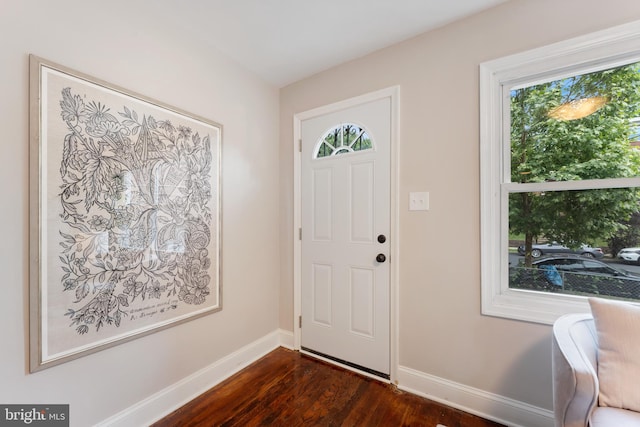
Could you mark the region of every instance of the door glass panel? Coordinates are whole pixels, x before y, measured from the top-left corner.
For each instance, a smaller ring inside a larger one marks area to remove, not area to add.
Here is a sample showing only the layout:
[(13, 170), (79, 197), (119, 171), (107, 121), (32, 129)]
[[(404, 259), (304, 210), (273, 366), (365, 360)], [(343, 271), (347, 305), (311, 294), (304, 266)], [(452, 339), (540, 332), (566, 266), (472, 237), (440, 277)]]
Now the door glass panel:
[(353, 123), (346, 123), (335, 126), (331, 129), (319, 140), (314, 153), (314, 159), (367, 150), (371, 150), (373, 146), (370, 136), (363, 127)]

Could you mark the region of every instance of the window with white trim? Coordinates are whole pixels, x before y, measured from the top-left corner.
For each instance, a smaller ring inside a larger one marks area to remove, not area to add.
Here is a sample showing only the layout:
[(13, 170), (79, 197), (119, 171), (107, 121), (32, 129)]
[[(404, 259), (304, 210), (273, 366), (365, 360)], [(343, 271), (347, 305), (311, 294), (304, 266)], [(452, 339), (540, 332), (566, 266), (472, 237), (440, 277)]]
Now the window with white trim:
[(553, 45), (484, 63), (480, 65), (481, 103), (481, 202), (482, 310), (484, 314), (551, 324), (561, 314), (588, 310), (586, 297), (593, 296), (640, 301), (640, 266), (637, 278), (630, 269), (615, 258), (625, 242), (640, 242), (640, 155), (637, 139), (640, 110), (640, 21)]

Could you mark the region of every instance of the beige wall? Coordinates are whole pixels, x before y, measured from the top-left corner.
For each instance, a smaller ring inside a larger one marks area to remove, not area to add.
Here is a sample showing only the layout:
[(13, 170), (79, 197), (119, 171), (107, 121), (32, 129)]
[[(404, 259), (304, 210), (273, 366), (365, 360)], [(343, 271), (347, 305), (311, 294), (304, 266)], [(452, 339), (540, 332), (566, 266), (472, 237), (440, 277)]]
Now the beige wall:
[[(206, 46), (171, 30), (171, 16), (165, 22), (149, 19), (144, 12), (154, 2), (58, 0), (2, 0), (0, 7), (0, 144), (0, 176), (2, 187), (0, 266), (0, 321), (2, 344), (0, 352), (0, 403), (70, 403), (72, 426), (88, 426), (107, 418), (277, 329), (278, 319), (279, 253), (271, 249), (278, 240), (278, 131), (278, 89), (266, 84)], [(223, 124), (223, 311), (33, 374), (27, 374), (28, 322), (28, 56), (29, 52)]]
[[(479, 130), (478, 67), (481, 62), (630, 21), (640, 19), (640, 9), (636, 0), (513, 0), (496, 8), (295, 83), (281, 90), (280, 144), (281, 170), (281, 249), (282, 271), (280, 326), (292, 331), (293, 302), (292, 229), (293, 190), (292, 177), (292, 118), (295, 113), (393, 85), (400, 85), (400, 230), (399, 241), (400, 249), (399, 362), (402, 366), (547, 409), (552, 407), (551, 384), (550, 327), (480, 315), (479, 190)], [(408, 212), (409, 191), (430, 191), (431, 209), (427, 212)]]

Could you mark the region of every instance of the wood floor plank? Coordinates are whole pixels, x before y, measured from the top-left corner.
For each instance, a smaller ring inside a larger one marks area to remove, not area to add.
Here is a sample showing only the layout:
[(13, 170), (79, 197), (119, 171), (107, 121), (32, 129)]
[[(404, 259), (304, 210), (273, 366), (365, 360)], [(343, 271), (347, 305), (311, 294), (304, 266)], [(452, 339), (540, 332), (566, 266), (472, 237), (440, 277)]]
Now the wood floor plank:
[(288, 427), (305, 426), (377, 427), (398, 426), (435, 427), (438, 423), (450, 427), (497, 427), (501, 425), (400, 390), (389, 384), (378, 381), (284, 348), (278, 348), (258, 361), (157, 422), (151, 427), (191, 427), (210, 426), (223, 427), (284, 426)]

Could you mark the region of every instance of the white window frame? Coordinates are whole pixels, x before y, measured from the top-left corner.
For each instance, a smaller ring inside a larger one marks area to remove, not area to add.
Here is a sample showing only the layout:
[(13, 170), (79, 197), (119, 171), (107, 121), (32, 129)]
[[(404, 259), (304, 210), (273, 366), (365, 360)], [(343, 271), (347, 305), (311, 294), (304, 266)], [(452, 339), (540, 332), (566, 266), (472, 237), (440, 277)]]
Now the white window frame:
[(480, 185), (481, 207), (481, 276), (482, 314), (547, 324), (551, 324), (560, 316), (567, 313), (589, 311), (587, 298), (583, 297), (513, 289), (509, 289), (508, 278), (508, 198), (511, 191), (548, 191), (640, 186), (640, 178), (635, 178), (518, 184), (510, 182), (509, 110), (510, 90), (640, 61), (640, 20), (627, 24), (480, 64), (480, 144), (481, 168)]

